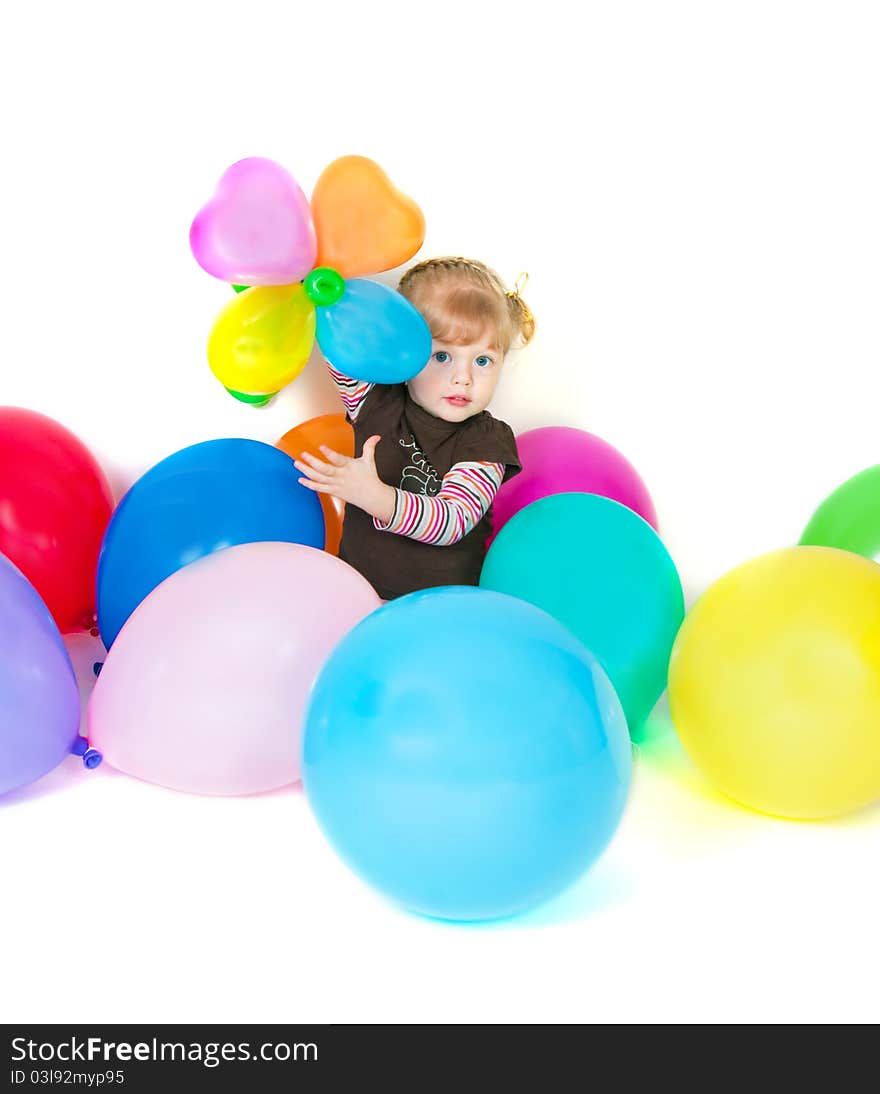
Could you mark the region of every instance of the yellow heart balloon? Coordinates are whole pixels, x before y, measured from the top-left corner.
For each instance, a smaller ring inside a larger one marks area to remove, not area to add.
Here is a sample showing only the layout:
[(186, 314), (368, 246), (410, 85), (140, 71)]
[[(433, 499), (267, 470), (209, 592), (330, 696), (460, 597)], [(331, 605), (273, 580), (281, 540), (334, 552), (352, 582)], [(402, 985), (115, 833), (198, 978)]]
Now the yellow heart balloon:
[(311, 208), (318, 241), (317, 266), (334, 268), (346, 279), (389, 270), (404, 263), (418, 251), (424, 241), (425, 219), (419, 206), (395, 186), (381, 167), (369, 158), (349, 154), (334, 161), (321, 173), (312, 195)]
[(314, 342), (316, 321), (314, 305), (307, 296), (301, 283), (291, 285), (254, 287), (242, 292), (227, 304), (216, 320), (208, 341), (208, 359), (211, 370), (224, 386), (236, 392), (252, 395), (272, 394), (278, 391), (300, 373), (307, 362)]

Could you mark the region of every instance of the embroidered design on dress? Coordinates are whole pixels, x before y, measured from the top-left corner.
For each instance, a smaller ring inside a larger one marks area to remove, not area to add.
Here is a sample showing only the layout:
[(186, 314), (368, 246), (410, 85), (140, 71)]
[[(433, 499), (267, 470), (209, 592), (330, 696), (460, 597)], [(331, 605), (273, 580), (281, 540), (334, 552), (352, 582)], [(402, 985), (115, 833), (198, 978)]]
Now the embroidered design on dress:
[(417, 494), (428, 496), (434, 496), (438, 494), (441, 488), (442, 480), (425, 455), (418, 447), (412, 434), (409, 442), (400, 438), (399, 443), (402, 448), (411, 450), (410, 461), (403, 469), (400, 482), (400, 489)]

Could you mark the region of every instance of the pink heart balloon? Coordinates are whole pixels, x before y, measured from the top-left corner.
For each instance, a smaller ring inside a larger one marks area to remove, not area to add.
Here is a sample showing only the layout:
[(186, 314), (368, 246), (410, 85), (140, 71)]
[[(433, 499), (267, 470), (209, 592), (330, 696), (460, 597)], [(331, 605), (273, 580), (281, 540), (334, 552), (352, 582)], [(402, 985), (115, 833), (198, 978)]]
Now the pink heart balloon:
[(302, 280), (315, 264), (317, 246), (314, 226), (308, 201), (290, 173), (269, 158), (253, 157), (235, 162), (222, 176), (213, 197), (197, 214), (190, 229), (190, 245), (197, 262), (210, 274), (226, 282), (246, 286), (291, 284)]

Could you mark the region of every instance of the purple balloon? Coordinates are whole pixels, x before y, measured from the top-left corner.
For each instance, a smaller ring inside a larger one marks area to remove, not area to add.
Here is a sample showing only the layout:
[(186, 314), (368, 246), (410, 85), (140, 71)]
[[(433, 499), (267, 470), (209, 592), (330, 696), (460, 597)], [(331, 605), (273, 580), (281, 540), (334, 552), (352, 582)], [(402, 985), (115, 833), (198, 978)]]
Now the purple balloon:
[(57, 627), (42, 599), (21, 572), (4, 556), (0, 554), (0, 794), (34, 781), (56, 767), (64, 757), (79, 747), (80, 702), (77, 682), (71, 662)]
[(516, 442), (523, 469), (521, 473), (500, 487), (493, 505), (493, 538), (508, 520), (527, 505), (549, 495), (572, 492), (592, 493), (614, 500), (634, 511), (657, 530), (657, 518), (653, 503), (645, 485), (634, 468), (618, 450), (591, 433), (571, 427), (549, 426), (528, 431), (517, 436)]
[(308, 201), (291, 174), (271, 159), (252, 157), (235, 162), (221, 177), (214, 195), (195, 217), (190, 230), (190, 245), (197, 262), (210, 274), (226, 282), (244, 286), (285, 285), (301, 281), (314, 266), (317, 250), (316, 234)]

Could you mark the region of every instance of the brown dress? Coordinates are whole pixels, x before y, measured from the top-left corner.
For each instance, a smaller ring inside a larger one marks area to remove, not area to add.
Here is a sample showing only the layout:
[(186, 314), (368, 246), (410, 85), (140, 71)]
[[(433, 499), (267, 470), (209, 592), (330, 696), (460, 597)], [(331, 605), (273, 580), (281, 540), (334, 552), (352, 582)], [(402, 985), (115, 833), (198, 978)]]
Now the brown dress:
[[(416, 494), (435, 495), (440, 491), (443, 477), (455, 464), (467, 461), (485, 461), (505, 464), (504, 482), (521, 470), (512, 428), (485, 411), (457, 424), (436, 417), (412, 401), (405, 384), (375, 384), (368, 392), (353, 422), (356, 458), (362, 454), (364, 441), (372, 435), (382, 436), (375, 453), (378, 476), (385, 483)], [(346, 506), (339, 557), (357, 569), (386, 601), (420, 589), (446, 585), (478, 585), (486, 550), (486, 541), (491, 531), (491, 507), (471, 531), (454, 544), (439, 546), (378, 529), (369, 514), (353, 505)]]

